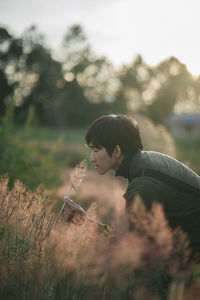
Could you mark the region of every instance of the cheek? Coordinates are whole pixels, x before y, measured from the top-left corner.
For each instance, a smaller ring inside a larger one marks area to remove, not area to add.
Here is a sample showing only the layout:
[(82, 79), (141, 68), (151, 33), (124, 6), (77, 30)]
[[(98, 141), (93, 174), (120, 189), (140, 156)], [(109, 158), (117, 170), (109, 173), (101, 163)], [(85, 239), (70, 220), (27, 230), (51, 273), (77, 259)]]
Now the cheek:
[(102, 158), (103, 163), (109, 166), (112, 164), (112, 160), (109, 156), (105, 155), (107, 156), (104, 156), (103, 160)]

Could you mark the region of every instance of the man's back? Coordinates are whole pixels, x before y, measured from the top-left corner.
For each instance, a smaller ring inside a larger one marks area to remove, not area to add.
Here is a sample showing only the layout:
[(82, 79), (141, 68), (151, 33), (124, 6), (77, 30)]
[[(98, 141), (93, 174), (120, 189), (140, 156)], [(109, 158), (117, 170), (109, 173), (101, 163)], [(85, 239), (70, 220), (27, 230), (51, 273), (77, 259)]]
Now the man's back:
[[(188, 235), (191, 242), (191, 245), (194, 250), (200, 249), (200, 188), (198, 189), (200, 185), (200, 177), (191, 170), (174, 159), (156, 152), (147, 152), (143, 151), (137, 157), (137, 153), (130, 163), (130, 181), (125, 196), (127, 203), (127, 210), (129, 211), (131, 205), (136, 195), (140, 195), (142, 198), (147, 208), (150, 209), (153, 202), (158, 202), (162, 204), (164, 209), (165, 214), (170, 226), (173, 228), (180, 226)], [(156, 163), (156, 158), (159, 162)]]

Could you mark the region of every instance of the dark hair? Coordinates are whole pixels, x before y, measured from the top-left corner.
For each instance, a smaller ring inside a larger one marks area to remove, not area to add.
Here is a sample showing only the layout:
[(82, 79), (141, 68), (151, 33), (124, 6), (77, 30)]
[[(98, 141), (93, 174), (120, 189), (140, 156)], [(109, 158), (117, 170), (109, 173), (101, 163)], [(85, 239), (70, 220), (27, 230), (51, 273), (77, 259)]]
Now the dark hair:
[(132, 118), (122, 114), (115, 115), (105, 115), (98, 118), (92, 122), (86, 134), (85, 139), (86, 144), (90, 147), (92, 146), (98, 148), (105, 147), (107, 153), (111, 156), (113, 152), (116, 145), (119, 145), (123, 154), (132, 154), (141, 151), (143, 148), (142, 142), (141, 140), (139, 128), (136, 120)]

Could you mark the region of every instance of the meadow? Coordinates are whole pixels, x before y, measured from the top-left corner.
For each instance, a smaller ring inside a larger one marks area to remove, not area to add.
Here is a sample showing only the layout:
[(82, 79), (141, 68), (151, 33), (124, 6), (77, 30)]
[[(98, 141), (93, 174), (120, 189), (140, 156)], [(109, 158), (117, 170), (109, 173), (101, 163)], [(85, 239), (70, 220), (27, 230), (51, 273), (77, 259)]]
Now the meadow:
[[(110, 232), (100, 230), (94, 223), (86, 222), (79, 226), (67, 223), (65, 218), (66, 206), (62, 215), (58, 214), (63, 203), (63, 197), (68, 191), (70, 187), (70, 178), (74, 172), (74, 167), (83, 159), (89, 160), (89, 152), (83, 143), (85, 129), (72, 129), (58, 130), (50, 128), (42, 128), (33, 127), (28, 124), (23, 128), (16, 128), (12, 121), (12, 112), (9, 112), (0, 127), (1, 138), (0, 145), (1, 156), (0, 203), (0, 299), (35, 299), (112, 300), (124, 299), (149, 300), (165, 299), (170, 300), (184, 300), (199, 299), (200, 281), (200, 270), (198, 259), (190, 261), (190, 250), (186, 235), (179, 230), (172, 231), (165, 219), (161, 206), (155, 204), (151, 211), (147, 212), (140, 198), (136, 199), (132, 208), (135, 228), (131, 234), (128, 230), (124, 210), (125, 203), (122, 196), (126, 187), (126, 182), (109, 174), (100, 177), (88, 163), (88, 169), (81, 185), (71, 193), (71, 197), (85, 208), (89, 216), (94, 219), (107, 224), (112, 228)], [(138, 116), (145, 147), (147, 149), (162, 151), (193, 165), (198, 169), (199, 165), (197, 153), (197, 161), (191, 159), (185, 149), (185, 153), (180, 151), (188, 142), (184, 141), (175, 143), (165, 128), (153, 125), (148, 119)]]

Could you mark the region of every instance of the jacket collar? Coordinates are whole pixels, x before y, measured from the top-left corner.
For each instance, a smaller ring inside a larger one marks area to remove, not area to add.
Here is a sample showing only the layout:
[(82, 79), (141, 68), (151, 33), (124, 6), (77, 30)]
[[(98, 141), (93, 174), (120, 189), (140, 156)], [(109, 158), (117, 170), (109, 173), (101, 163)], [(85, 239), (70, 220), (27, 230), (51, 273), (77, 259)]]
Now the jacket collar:
[(128, 179), (129, 183), (131, 181), (130, 172), (130, 167), (131, 161), (134, 155), (135, 154), (128, 154), (130, 155), (125, 155), (123, 160), (118, 169), (115, 173), (115, 176), (120, 176), (125, 178)]

